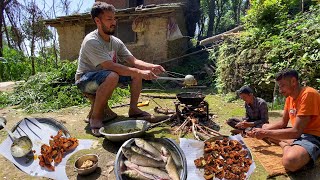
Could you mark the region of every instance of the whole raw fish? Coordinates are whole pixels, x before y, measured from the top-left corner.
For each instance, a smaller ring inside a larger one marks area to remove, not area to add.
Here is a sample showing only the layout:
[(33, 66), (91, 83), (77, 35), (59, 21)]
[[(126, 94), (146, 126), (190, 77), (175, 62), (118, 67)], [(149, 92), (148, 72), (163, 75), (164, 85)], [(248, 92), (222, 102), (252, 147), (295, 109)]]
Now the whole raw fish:
[(172, 180), (180, 180), (179, 174), (178, 173), (177, 168), (171, 155), (169, 151), (164, 147), (162, 147), (161, 150), (162, 150), (161, 152), (164, 162), (166, 163), (165, 168)]
[(165, 163), (162, 161), (158, 161), (143, 155), (137, 153), (131, 150), (130, 148), (122, 147), (122, 151), (124, 155), (127, 159), (133, 163), (141, 166), (154, 167), (161, 167), (161, 168), (165, 167)]
[[(170, 149), (167, 149), (171, 155), (177, 167), (182, 167), (181, 160), (180, 162), (179, 158), (175, 152)], [(161, 152), (161, 148), (164, 147), (165, 147), (165, 145), (159, 142), (152, 141), (148, 141), (148, 143), (149, 143), (153, 146), (160, 152)]]
[(161, 154), (160, 151), (159, 151), (153, 146), (146, 141), (140, 138), (135, 138), (135, 144), (139, 147), (151, 154), (153, 157), (157, 158), (161, 158)]
[(150, 158), (154, 159), (158, 161), (161, 161), (162, 159), (163, 158), (158, 158), (154, 157), (144, 150), (136, 146), (132, 145), (131, 147), (131, 151), (132, 150), (137, 153), (143, 155), (144, 155)]
[(151, 167), (149, 167), (139, 166), (129, 161), (125, 161), (124, 163), (128, 168), (137, 170), (141, 172), (156, 176), (156, 179), (170, 179), (170, 176), (165, 172), (157, 168)]
[(150, 180), (150, 178), (148, 178), (142, 175), (138, 172), (136, 170), (131, 169), (127, 170), (121, 173), (132, 179), (141, 180)]

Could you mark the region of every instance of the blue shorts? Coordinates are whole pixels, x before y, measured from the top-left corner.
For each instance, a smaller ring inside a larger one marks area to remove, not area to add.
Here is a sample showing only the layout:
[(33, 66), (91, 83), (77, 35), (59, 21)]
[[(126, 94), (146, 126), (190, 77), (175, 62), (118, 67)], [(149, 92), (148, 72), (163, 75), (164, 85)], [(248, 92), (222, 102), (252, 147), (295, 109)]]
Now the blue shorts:
[[(80, 79), (75, 83), (80, 90), (85, 93), (92, 94), (94, 95), (99, 86), (103, 83), (105, 79), (112, 71), (106, 70), (100, 70), (98, 71), (92, 72), (88, 72), (81, 75)], [(131, 77), (129, 76), (120, 76), (118, 82), (121, 83), (127, 83), (131, 81)]]
[(316, 162), (316, 161), (320, 154), (320, 137), (308, 134), (302, 134), (299, 138), (293, 141), (293, 144), (296, 145), (303, 146), (301, 147), (305, 148), (313, 161), (313, 163)]

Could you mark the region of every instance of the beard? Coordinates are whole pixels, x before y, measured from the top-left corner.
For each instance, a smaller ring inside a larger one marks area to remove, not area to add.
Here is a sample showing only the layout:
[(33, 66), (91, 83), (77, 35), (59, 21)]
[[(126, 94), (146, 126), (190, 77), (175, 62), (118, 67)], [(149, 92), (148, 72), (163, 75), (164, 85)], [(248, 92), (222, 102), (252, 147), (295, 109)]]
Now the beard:
[(102, 25), (102, 29), (105, 34), (110, 35), (114, 35), (115, 31), (115, 26), (114, 25), (110, 26), (112, 27), (108, 29), (103, 23)]

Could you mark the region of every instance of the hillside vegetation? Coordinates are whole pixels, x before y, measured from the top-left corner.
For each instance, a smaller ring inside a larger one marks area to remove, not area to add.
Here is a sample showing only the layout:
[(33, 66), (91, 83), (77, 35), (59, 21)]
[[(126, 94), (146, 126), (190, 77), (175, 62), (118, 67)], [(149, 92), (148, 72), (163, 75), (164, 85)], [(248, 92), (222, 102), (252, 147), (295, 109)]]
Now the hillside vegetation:
[(223, 44), (210, 52), (210, 60), (216, 64), (217, 69), (216, 71), (217, 75), (216, 84), (219, 91), (225, 93), (235, 91), (241, 86), (245, 84), (252, 86), (259, 95), (271, 101), (274, 87), (274, 75), (280, 70), (286, 68), (293, 68), (299, 71), (303, 84), (320, 89), (320, 5), (311, 7), (308, 11), (294, 15), (292, 7), (281, 4), (280, 1), (271, 1), (262, 7), (261, 4), (255, 5), (253, 0), (253, 6), (248, 13), (244, 20), (247, 29), (240, 36), (227, 39)]

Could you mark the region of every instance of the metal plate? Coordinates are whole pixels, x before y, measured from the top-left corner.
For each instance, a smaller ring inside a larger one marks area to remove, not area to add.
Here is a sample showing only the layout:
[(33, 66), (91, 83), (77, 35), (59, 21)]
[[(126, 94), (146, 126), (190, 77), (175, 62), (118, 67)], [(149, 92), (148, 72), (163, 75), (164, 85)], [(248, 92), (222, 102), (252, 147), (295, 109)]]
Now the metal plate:
[[(70, 134), (66, 127), (61, 123), (56, 120), (52, 118), (33, 118), (35, 119), (40, 123), (56, 131), (57, 133), (60, 130), (62, 130), (65, 137), (69, 138), (70, 136)], [(16, 122), (16, 125), (10, 130), (13, 132), (17, 129), (18, 125), (25, 119), (20, 120), (17, 124)]]
[[(158, 143), (162, 144), (161, 145), (166, 147), (170, 152), (170, 153), (174, 153), (179, 164), (176, 165), (180, 175), (180, 180), (186, 180), (187, 178), (187, 163), (185, 155), (181, 148), (173, 141), (167, 138), (155, 138), (151, 139), (144, 139), (147, 141), (152, 141)], [(122, 175), (121, 174), (124, 165), (123, 163), (125, 159), (125, 157), (122, 152), (122, 148), (121, 147), (130, 147), (134, 142), (134, 138), (132, 138), (123, 143), (116, 155), (115, 166), (114, 172), (117, 180), (128, 180), (128, 178)]]

